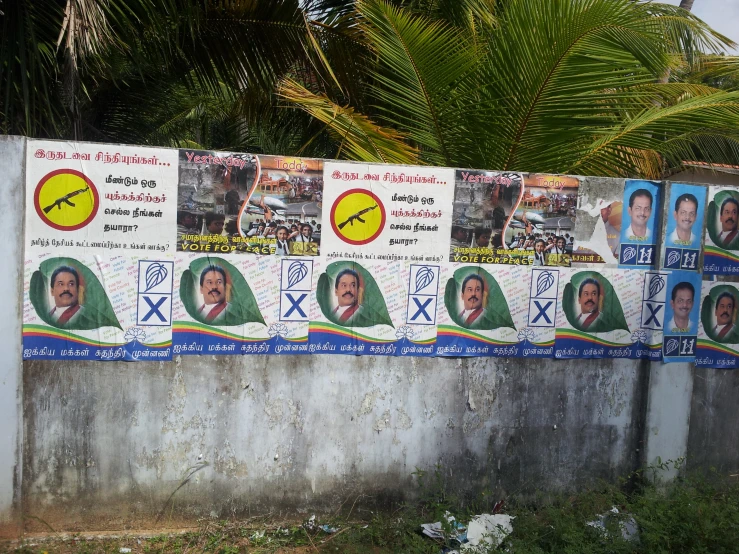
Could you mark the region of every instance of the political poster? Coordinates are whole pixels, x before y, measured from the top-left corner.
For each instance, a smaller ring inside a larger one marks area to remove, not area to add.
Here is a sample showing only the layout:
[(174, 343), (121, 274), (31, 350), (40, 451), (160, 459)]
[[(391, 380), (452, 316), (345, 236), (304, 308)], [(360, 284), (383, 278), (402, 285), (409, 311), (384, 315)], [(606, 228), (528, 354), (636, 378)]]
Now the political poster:
[(621, 179), (592, 177), (582, 177), (578, 193), (574, 234), (575, 238), (571, 261), (581, 267), (617, 267), (620, 241), (625, 181)]
[(447, 168), (390, 166), (326, 162), (324, 172), (324, 205), (325, 223), (321, 239), (321, 255), (328, 259), (349, 258), (362, 262), (368, 260), (428, 262), (440, 263), (444, 258), (443, 253), (449, 242), (454, 184), (454, 171)]
[(292, 259), (284, 260), (273, 256), (223, 257), (194, 254), (178, 254), (176, 279), (178, 293), (174, 301), (173, 324), (173, 353), (181, 355), (217, 354), (222, 355), (253, 354), (307, 353), (310, 304), (309, 298), (312, 285), (312, 260)]
[(650, 344), (654, 339), (654, 334), (642, 329), (643, 293), (644, 274), (605, 268), (598, 271), (570, 269), (562, 275), (564, 284), (561, 299), (561, 310), (558, 314), (554, 354), (556, 358), (636, 358), (659, 359), (659, 344)]
[[(311, 353), (355, 354), (392, 356), (401, 355), (402, 348), (411, 349), (414, 355), (427, 355), (431, 353), (433, 340), (415, 340), (414, 327), (407, 324), (407, 285), (403, 275), (401, 262), (388, 262), (377, 260), (364, 260), (360, 262), (349, 259), (329, 261), (321, 258), (315, 266), (318, 276), (315, 291), (314, 313), (310, 324), (309, 349)], [(425, 282), (430, 279), (438, 282), (438, 270), (434, 267), (431, 274), (415, 272), (415, 290), (422, 294), (426, 292)], [(434, 286), (428, 286), (428, 293), (432, 292)]]
[(455, 174), (454, 206), (449, 261), (457, 263), (569, 266), (574, 240), (572, 233), (579, 179), (564, 176), (492, 172), (475, 170), (457, 170)]
[(656, 265), (657, 257), (656, 242), (656, 229), (660, 228), (661, 186), (651, 181), (633, 180), (627, 180), (625, 185), (622, 208), (622, 216), (620, 237), (619, 266), (634, 269), (653, 269)]
[(670, 195), (666, 209), (667, 214), (666, 235), (663, 244), (662, 267), (666, 269), (696, 271), (701, 269), (700, 260), (702, 247), (703, 227), (703, 217), (705, 209), (706, 188), (701, 186), (672, 183), (670, 187)]
[(126, 252), (162, 255), (174, 253), (174, 229), (176, 210), (177, 155), (175, 150), (87, 143), (28, 140), (26, 160), (26, 223), (25, 242), (26, 252), (37, 253), (62, 250), (70, 254), (99, 253), (118, 255)]
[(179, 179), (177, 207), (177, 250), (219, 255), (231, 253), (288, 256), (292, 255), (313, 256), (319, 255), (323, 182), (322, 161), (313, 159), (265, 156), (225, 152), (181, 150), (179, 154)]
[(27, 255), (24, 271), (23, 337), (23, 359), (36, 359), (158, 361), (171, 359), (172, 351), (171, 321), (173, 288), (173, 256), (153, 258), (129, 255), (102, 256), (89, 254), (59, 255), (44, 253)]
[(664, 333), (663, 338), (663, 359), (666, 363), (673, 362), (693, 362), (696, 354), (696, 347), (698, 331), (699, 303), (702, 285), (701, 274), (688, 271), (672, 271), (667, 278)]
[(719, 368), (724, 369), (737, 368), (739, 359), (739, 328), (737, 324), (737, 303), (739, 299), (739, 290), (736, 285), (731, 283), (703, 281), (702, 286), (700, 317), (695, 363), (696, 367)]
[(516, 356), (547, 357), (552, 356), (553, 336), (553, 326), (549, 327), (547, 321), (552, 321), (556, 310), (556, 294), (558, 283), (558, 273), (556, 269), (537, 272), (539, 295), (539, 306), (530, 306), (531, 268), (524, 266), (499, 267), (492, 273), (481, 265), (445, 264), (443, 274), (444, 298), (439, 310), (439, 323), (436, 345), (436, 356), (467, 356), (512, 357)]
[(708, 187), (708, 198), (709, 202), (706, 215), (705, 248), (703, 272), (708, 275), (731, 275), (739, 273), (739, 190), (727, 187)]

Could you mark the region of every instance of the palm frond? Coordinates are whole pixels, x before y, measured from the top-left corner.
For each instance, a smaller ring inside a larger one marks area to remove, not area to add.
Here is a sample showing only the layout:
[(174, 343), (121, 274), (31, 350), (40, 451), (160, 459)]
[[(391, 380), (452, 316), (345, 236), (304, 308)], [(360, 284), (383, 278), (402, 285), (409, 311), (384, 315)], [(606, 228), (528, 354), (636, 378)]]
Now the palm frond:
[(420, 164), (418, 153), (404, 142), (404, 137), (394, 130), (380, 127), (352, 109), (339, 106), (323, 95), (314, 94), (293, 79), (284, 79), (278, 91), (280, 96), (325, 124), (328, 130), (339, 144), (339, 150), (334, 157), (339, 158), (343, 157), (360, 161), (405, 164)]

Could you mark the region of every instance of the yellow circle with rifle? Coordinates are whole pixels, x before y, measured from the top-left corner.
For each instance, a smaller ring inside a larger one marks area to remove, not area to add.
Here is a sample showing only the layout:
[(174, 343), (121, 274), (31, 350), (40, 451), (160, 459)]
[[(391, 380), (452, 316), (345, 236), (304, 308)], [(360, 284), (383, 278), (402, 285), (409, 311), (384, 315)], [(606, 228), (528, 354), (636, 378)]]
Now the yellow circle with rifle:
[(386, 220), (385, 208), (380, 199), (370, 191), (363, 189), (352, 189), (341, 194), (333, 203), (330, 214), (332, 227), (336, 235), (343, 241), (349, 244), (356, 245), (368, 244), (377, 238), (383, 230)]
[(96, 215), (99, 205), (99, 196), (96, 188), (90, 179), (79, 171), (67, 169), (53, 171), (41, 179), (36, 187), (34, 195), (34, 203), (36, 211), (42, 221), (51, 227), (59, 230), (68, 231), (76, 230), (88, 225)]

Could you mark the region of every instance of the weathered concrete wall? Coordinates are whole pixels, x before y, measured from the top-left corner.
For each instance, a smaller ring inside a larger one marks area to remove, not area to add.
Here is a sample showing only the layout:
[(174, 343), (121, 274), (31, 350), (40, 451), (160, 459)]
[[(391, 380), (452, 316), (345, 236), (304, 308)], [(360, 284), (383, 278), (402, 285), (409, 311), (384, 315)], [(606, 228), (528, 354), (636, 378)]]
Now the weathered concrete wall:
[(739, 473), (739, 372), (730, 370), (708, 370), (696, 369), (693, 389), (687, 463), (689, 469), (708, 471), (714, 468), (723, 475)]
[(150, 527), (188, 471), (202, 460), (209, 463), (174, 495), (175, 510), (167, 510), (159, 523), (182, 524), (210, 514), (220, 517), (277, 511), (348, 509), (361, 493), (369, 496), (356, 505), (381, 504), (414, 496), (417, 490), (411, 474), (416, 468), (431, 469), (439, 462), (450, 487), (466, 494), (492, 489), (495, 496), (578, 489), (599, 479), (612, 480), (637, 468), (646, 398), (646, 367), (631, 361), (574, 361), (443, 359), (302, 356), (298, 357), (254, 357), (182, 358), (173, 363), (152, 364), (24, 362), (25, 433), (23, 495), (25, 514), (43, 519), (58, 530)]
[(20, 299), (22, 295), (21, 277), (22, 273), (23, 197), (25, 140), (18, 137), (1, 136), (0, 141), (0, 174), (2, 178), (0, 189), (0, 211), (3, 215), (2, 220), (3, 238), (0, 242), (0, 257), (3, 261), (3, 270), (0, 274), (0, 288), (7, 303), (0, 321), (0, 348), (3, 354), (0, 360), (0, 496), (0, 538), (17, 535), (19, 531), (19, 512), (17, 508), (17, 494), (21, 476), (20, 440), (21, 416), (20, 404), (21, 364), (21, 337), (22, 303), (13, 299)]

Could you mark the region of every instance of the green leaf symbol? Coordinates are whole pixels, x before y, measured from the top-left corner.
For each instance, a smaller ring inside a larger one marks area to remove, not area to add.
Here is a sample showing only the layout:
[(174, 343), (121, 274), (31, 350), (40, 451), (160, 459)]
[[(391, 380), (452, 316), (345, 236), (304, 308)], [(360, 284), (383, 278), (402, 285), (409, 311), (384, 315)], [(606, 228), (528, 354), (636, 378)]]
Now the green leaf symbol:
[[(592, 271), (583, 271), (573, 275), (570, 281), (564, 288), (562, 307), (569, 323), (576, 329), (590, 333), (610, 332), (618, 329), (629, 331), (622, 307), (616, 293), (608, 279), (599, 273)], [(577, 301), (579, 288), (585, 279), (593, 279), (598, 282), (600, 286), (599, 306), (600, 316), (584, 330), (577, 320), (581, 312)]]
[[(191, 317), (199, 322), (215, 326), (234, 326), (252, 322), (260, 323), (266, 325), (253, 293), (250, 287), (238, 269), (223, 258), (209, 256), (192, 261), (188, 269), (183, 272), (180, 283), (180, 297), (186, 310)], [(226, 298), (227, 306), (217, 322), (208, 322), (200, 311), (203, 301), (200, 292), (200, 278), (205, 269), (212, 267), (221, 268), (226, 274)]]
[[(382, 292), (371, 274), (360, 265), (354, 262), (337, 261), (329, 264), (325, 271), (319, 278), (316, 293), (318, 303), (324, 316), (331, 322), (344, 327), (371, 327), (377, 325), (387, 325), (394, 327), (387, 308)], [(359, 279), (358, 308), (348, 320), (341, 321), (332, 306), (332, 301), (335, 297), (335, 285), (337, 276), (344, 271), (354, 272)]]
[[(453, 276), (446, 284), (444, 299), (446, 308), (451, 318), (456, 325), (469, 329), (484, 330), (493, 330), (499, 328), (515, 328), (506, 299), (498, 283), (492, 275), (479, 266), (466, 266), (456, 270)], [(461, 299), (463, 284), (466, 278), (471, 275), (476, 275), (482, 278), (485, 283), (482, 305), (484, 312), (468, 325), (462, 316), (464, 306)]]
[[(33, 273), (30, 284), (29, 293), (30, 300), (40, 318), (46, 323), (54, 327), (72, 330), (89, 330), (109, 326), (122, 329), (105, 290), (94, 273), (78, 260), (66, 257), (45, 259), (40, 265), (39, 269)], [(52, 319), (50, 312), (55, 306), (49, 302), (50, 292), (50, 281), (52, 273), (58, 268), (64, 266), (75, 269), (79, 277), (78, 290), (78, 300), (81, 307), (74, 317), (64, 324), (60, 324)]]
[(721, 229), (720, 214), (721, 207), (726, 200), (730, 198), (739, 202), (739, 191), (724, 190), (717, 193), (709, 204), (707, 213), (706, 224), (706, 228), (711, 239), (715, 245), (726, 250), (739, 250), (739, 234), (726, 246), (720, 238)]

